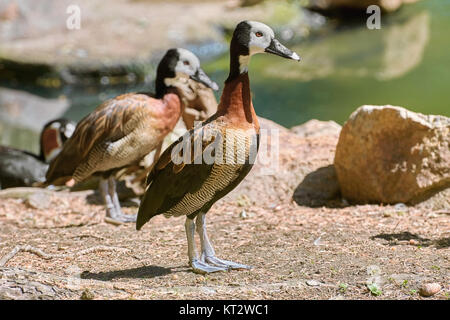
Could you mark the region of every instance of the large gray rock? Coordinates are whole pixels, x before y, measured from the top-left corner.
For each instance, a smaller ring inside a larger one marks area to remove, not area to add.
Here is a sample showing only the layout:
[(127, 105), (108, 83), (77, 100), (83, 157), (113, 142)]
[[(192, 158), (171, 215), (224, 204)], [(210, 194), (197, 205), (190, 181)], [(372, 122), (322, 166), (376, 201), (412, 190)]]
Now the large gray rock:
[(305, 138), (308, 137), (316, 137), (330, 135), (334, 135), (339, 136), (342, 127), (338, 124), (332, 120), (328, 121), (323, 121), (312, 119), (303, 124), (293, 127), (289, 130), (297, 135)]
[(412, 112), (400, 107), (388, 106), (362, 106), (353, 113), (343, 127), (338, 142), (334, 163), (342, 194), (344, 198), (360, 203), (371, 202), (394, 203), (416, 203), (436, 192), (450, 186), (450, 119), (443, 116), (425, 115)]
[(389, 12), (394, 11), (400, 8), (403, 4), (416, 2), (419, 0), (309, 0), (310, 7), (318, 8), (323, 10), (327, 10), (339, 8), (356, 9), (364, 9), (371, 5), (377, 5), (383, 10)]

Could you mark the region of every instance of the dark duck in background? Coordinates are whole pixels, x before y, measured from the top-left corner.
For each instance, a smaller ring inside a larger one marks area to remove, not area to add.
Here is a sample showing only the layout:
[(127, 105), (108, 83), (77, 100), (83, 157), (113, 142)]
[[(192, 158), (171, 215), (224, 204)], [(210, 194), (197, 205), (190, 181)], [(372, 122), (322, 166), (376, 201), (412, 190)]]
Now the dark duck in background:
[(5, 146), (0, 146), (0, 189), (5, 188), (31, 186), (37, 183), (41, 183), (45, 181), (45, 175), (49, 166), (48, 163), (56, 157), (63, 147), (63, 144), (70, 138), (74, 131), (76, 123), (65, 119), (56, 119), (45, 124), (40, 136), (40, 154), (36, 155), (32, 153), (14, 148)]
[(106, 207), (107, 216), (114, 220), (124, 222), (136, 222), (136, 215), (127, 215), (122, 213), (116, 189), (116, 183), (114, 175), (117, 171), (140, 162), (150, 152), (160, 147), (165, 136), (172, 131), (182, 114), (186, 105), (195, 97), (194, 90), (189, 84), (190, 79), (202, 83), (211, 88), (218, 90), (217, 84), (210, 80), (200, 67), (200, 63), (197, 57), (185, 48), (169, 49), (158, 65), (155, 83), (156, 91), (154, 97), (145, 93), (132, 93), (124, 94), (104, 102), (91, 113), (79, 122), (72, 137), (68, 140), (60, 154), (52, 162), (46, 176), (48, 184), (60, 184), (73, 185), (95, 174), (101, 177), (99, 188)]
[[(236, 26), (230, 45), (230, 72), (225, 84), (217, 112), (210, 118), (186, 134), (165, 150), (147, 178), (148, 186), (140, 205), (136, 226), (138, 230), (154, 216), (162, 214), (168, 217), (186, 215), (185, 227), (187, 238), (189, 263), (196, 273), (206, 273), (230, 269), (245, 269), (250, 267), (237, 263), (217, 258), (206, 231), (206, 214), (213, 204), (231, 191), (241, 182), (251, 169), (259, 145), (259, 124), (252, 104), (248, 72), (248, 66), (251, 56), (258, 53), (272, 53), (282, 57), (299, 61), (299, 56), (275, 40), (273, 30), (263, 23), (252, 21), (243, 21)], [(177, 155), (188, 140), (189, 161), (180, 162), (174, 159), (173, 154)], [(197, 256), (194, 239), (196, 223), (201, 245), (201, 256)], [(207, 156), (214, 153), (215, 160), (206, 162)], [(201, 145), (200, 155), (195, 152), (195, 144)], [(232, 140), (235, 147), (227, 149), (227, 144)]]

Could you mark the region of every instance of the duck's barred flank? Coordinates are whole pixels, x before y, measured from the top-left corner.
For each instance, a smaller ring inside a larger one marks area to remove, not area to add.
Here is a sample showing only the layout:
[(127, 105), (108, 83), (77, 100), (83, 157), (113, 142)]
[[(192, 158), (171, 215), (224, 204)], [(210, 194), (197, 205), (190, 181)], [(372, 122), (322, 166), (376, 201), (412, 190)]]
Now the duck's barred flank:
[(118, 168), (126, 166), (133, 162), (137, 162), (157, 147), (160, 142), (153, 138), (161, 135), (149, 125), (152, 121), (149, 119), (145, 121), (150, 116), (144, 112), (138, 111), (128, 123), (125, 130), (128, 134), (116, 141), (112, 142), (107, 141), (101, 144), (97, 144), (89, 153), (85, 161), (78, 166), (75, 171), (73, 177), (77, 182), (83, 180), (98, 171), (106, 171), (114, 168)]
[(156, 148), (165, 136), (175, 125), (180, 115), (180, 99), (174, 94), (168, 94), (164, 99), (159, 100), (144, 94), (128, 93), (104, 102), (97, 109), (80, 121), (71, 139), (68, 140), (62, 151), (51, 164), (47, 174), (47, 180), (51, 182), (60, 177), (68, 176), (79, 182), (96, 173), (106, 172), (111, 169), (123, 167), (139, 161), (146, 155)]
[[(195, 213), (211, 201), (215, 202), (217, 193), (226, 189), (240, 178), (240, 174), (250, 165), (251, 151), (255, 152), (257, 148), (251, 145), (257, 141), (255, 130), (228, 130), (224, 127), (215, 130), (212, 136), (221, 138), (214, 141), (221, 140), (222, 146), (214, 149), (216, 153), (214, 155), (215, 160), (209, 175), (198, 190), (192, 193), (186, 193), (182, 199), (167, 211), (163, 213), (165, 217), (188, 215)], [(199, 164), (192, 163), (186, 166), (194, 166)]]

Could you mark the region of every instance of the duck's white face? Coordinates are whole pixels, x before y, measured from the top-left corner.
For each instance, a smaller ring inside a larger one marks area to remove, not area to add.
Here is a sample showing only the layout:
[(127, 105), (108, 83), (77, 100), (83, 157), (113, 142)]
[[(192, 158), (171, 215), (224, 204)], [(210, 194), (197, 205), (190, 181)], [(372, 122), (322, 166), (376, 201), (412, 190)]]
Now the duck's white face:
[(68, 122), (64, 128), (63, 132), (66, 137), (66, 139), (69, 139), (73, 134), (75, 130), (76, 126), (74, 123)]
[(76, 126), (74, 123), (70, 122), (63, 124), (58, 121), (55, 121), (49, 125), (44, 128), (41, 137), (41, 145), (45, 162), (50, 163), (59, 153), (62, 149), (64, 141), (70, 138), (75, 130)]
[(175, 67), (175, 73), (179, 73), (184, 74), (188, 77), (194, 76), (196, 73), (199, 68), (200, 70), (200, 62), (198, 58), (191, 52), (188, 50), (182, 48), (178, 48), (177, 51), (179, 55), (178, 61)]
[(241, 46), (248, 48), (248, 54), (239, 54), (239, 69), (240, 73), (247, 72), (250, 59), (251, 56), (258, 53), (271, 53), (286, 58), (300, 61), (300, 57), (294, 52), (284, 46), (275, 38), (274, 31), (268, 26), (263, 23), (256, 21), (242, 21), (236, 28), (235, 32), (239, 38), (239, 42)]
[(178, 60), (175, 66), (174, 71), (176, 76), (174, 80), (174, 78), (170, 78), (165, 80), (166, 86), (171, 84), (168, 82), (178, 81), (185, 79), (191, 79), (204, 84), (205, 85), (214, 90), (218, 90), (218, 85), (209, 78), (206, 74), (201, 68), (199, 59), (193, 53), (188, 50), (181, 48), (177, 48), (178, 56)]
[(270, 45), (275, 36), (273, 30), (268, 26), (260, 22), (254, 21), (249, 21), (247, 22), (250, 26), (249, 42), (248, 46), (250, 55), (258, 53), (263, 53)]

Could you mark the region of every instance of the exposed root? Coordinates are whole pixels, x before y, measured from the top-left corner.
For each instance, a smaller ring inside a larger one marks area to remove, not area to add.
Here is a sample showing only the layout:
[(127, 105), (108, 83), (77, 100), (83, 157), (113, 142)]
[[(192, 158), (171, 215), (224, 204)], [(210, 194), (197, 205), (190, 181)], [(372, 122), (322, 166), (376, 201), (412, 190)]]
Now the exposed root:
[(8, 261), (14, 257), (17, 253), (22, 252), (27, 252), (32, 253), (46, 260), (55, 258), (76, 257), (87, 254), (100, 251), (120, 251), (124, 252), (129, 251), (129, 249), (117, 247), (110, 247), (101, 245), (85, 249), (79, 251), (74, 253), (54, 254), (50, 254), (46, 253), (40, 249), (33, 247), (29, 245), (20, 245), (22, 246), (17, 246), (10, 252), (4, 256), (0, 260), (0, 267), (5, 266)]
[(47, 260), (52, 258), (52, 256), (42, 251), (41, 249), (35, 248), (29, 245), (24, 245), (22, 246), (17, 246), (9, 253), (0, 259), (0, 267), (2, 267), (19, 252), (21, 251), (23, 252), (27, 252), (35, 254), (40, 257)]

